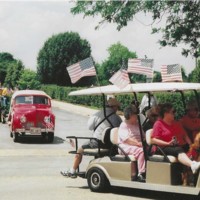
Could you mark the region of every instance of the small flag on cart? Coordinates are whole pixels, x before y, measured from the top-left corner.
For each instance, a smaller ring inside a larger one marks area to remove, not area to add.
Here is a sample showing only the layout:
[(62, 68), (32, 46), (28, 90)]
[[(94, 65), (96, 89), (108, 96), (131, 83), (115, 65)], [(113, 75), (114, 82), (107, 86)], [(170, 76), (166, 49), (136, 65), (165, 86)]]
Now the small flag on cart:
[(129, 83), (130, 85), (130, 81), (127, 70), (123, 69), (121, 69), (115, 73), (109, 80), (111, 83), (115, 85), (121, 89), (125, 88)]
[(163, 65), (161, 66), (161, 70), (162, 82), (177, 82), (175, 81), (181, 82), (183, 81), (182, 77), (181, 66), (177, 64), (172, 64), (174, 65)]
[(83, 77), (90, 76), (96, 76), (96, 72), (93, 61), (91, 57), (87, 58), (79, 62), (68, 67), (67, 66), (67, 70), (68, 72), (72, 83), (76, 83), (77, 81)]
[(150, 78), (154, 77), (153, 76), (153, 59), (129, 59), (128, 62), (128, 73), (133, 73), (145, 75)]

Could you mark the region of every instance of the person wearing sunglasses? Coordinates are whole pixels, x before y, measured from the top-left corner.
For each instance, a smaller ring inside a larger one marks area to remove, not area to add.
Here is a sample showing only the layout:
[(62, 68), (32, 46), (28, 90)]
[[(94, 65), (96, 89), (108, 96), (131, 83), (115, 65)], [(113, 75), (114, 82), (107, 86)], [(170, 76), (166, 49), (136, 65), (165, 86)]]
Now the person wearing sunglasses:
[(186, 166), (190, 167), (194, 175), (196, 173), (200, 167), (200, 162), (192, 161), (189, 158), (184, 151), (184, 150), (179, 144), (179, 142), (176, 136), (182, 131), (184, 130), (181, 126), (181, 124), (176, 122), (175, 119), (175, 114), (176, 112), (171, 103), (165, 103), (164, 104), (160, 104), (160, 109), (159, 114), (161, 118), (156, 121), (153, 127), (152, 136), (152, 143), (157, 145), (161, 147), (163, 151), (166, 155), (171, 155), (177, 158), (179, 162)]
[(180, 120), (180, 121), (182, 124), (192, 142), (193, 142), (196, 135), (200, 130), (200, 124), (199, 111), (198, 104), (194, 101), (189, 101), (186, 107), (186, 113)]

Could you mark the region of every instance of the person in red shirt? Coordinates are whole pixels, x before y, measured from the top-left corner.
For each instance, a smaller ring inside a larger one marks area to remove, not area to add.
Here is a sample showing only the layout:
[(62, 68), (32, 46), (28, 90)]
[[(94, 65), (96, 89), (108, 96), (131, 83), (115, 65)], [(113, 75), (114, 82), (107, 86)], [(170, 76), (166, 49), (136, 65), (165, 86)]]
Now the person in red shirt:
[(200, 124), (199, 111), (197, 103), (193, 101), (192, 101), (188, 103), (186, 109), (186, 115), (183, 116), (180, 120), (180, 121), (182, 124), (182, 125), (186, 131), (192, 142), (193, 142), (196, 135), (200, 130)]
[(172, 104), (168, 103), (165, 103), (160, 105), (160, 113), (159, 113), (161, 118), (156, 121), (153, 127), (152, 138), (152, 143), (160, 146), (166, 155), (171, 155), (176, 157), (180, 163), (191, 168), (191, 169), (194, 174), (197, 173), (197, 172), (200, 167), (200, 162), (192, 161), (189, 158), (184, 151), (184, 149), (179, 145), (176, 137), (181, 130), (181, 126), (176, 123), (174, 119), (175, 111), (173, 108)]

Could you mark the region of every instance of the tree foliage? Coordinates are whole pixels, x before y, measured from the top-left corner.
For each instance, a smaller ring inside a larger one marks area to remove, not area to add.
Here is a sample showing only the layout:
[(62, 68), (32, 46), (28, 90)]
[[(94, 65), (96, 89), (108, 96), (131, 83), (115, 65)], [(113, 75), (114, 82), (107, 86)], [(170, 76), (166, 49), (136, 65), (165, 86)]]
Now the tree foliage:
[(107, 59), (102, 64), (98, 66), (98, 72), (101, 85), (104, 85), (109, 84), (109, 80), (115, 72), (116, 72), (121, 68), (123, 64), (127, 67), (128, 59), (131, 58), (135, 58), (137, 57), (135, 52), (133, 52), (129, 51), (129, 49), (118, 42), (117, 44), (114, 44), (109, 47), (108, 50), (109, 55)]
[(17, 86), (17, 82), (20, 78), (22, 73), (23, 73), (24, 69), (24, 66), (22, 62), (20, 61), (13, 61), (15, 62), (10, 62), (8, 65), (7, 72), (6, 70), (5, 84), (8, 85), (13, 88), (16, 86)]
[(197, 67), (190, 73), (188, 78), (190, 82), (194, 82), (199, 83), (200, 81), (200, 61), (199, 59)]
[[(190, 53), (195, 57), (198, 57), (200, 54), (199, 50), (200, 44), (199, 45), (200, 37), (200, 5), (199, 0), (179, 1), (167, 1), (169, 0), (161, 1), (131, 1), (125, 0), (123, 1), (77, 1), (75, 6), (71, 10), (72, 14), (77, 14), (82, 13), (86, 16), (90, 16), (101, 15), (102, 19), (99, 23), (97, 29), (102, 23), (107, 22), (111, 23), (112, 22), (117, 24), (117, 29), (119, 30), (125, 26), (127, 26), (128, 22), (133, 20), (136, 14), (141, 12), (148, 13), (152, 13), (152, 33), (162, 32), (162, 39), (159, 40), (160, 45), (163, 46), (169, 45), (174, 47), (181, 43), (187, 44), (190, 47), (183, 49), (182, 54), (186, 56)], [(164, 28), (161, 27), (157, 28), (157, 20), (161, 21), (164, 17), (162, 16), (166, 16), (166, 24)]]
[[(89, 42), (85, 40), (81, 39), (78, 33), (70, 32), (62, 33), (53, 36), (47, 40), (42, 48), (39, 53), (37, 60), (37, 72), (40, 82), (46, 84), (54, 84), (66, 86), (66, 85), (71, 86), (71, 81), (66, 69), (69, 66), (73, 64), (90, 56), (91, 54), (91, 48)], [(88, 80), (92, 80), (88, 76), (86, 81), (84, 78), (86, 85)], [(81, 83), (82, 79), (77, 85)]]
[(11, 54), (6, 52), (2, 52), (1, 54), (0, 52), (0, 80), (1, 84), (4, 84), (5, 78), (6, 78), (7, 70), (10, 64), (16, 62), (16, 61)]
[(19, 80), (17, 82), (19, 88), (22, 89), (39, 89), (41, 84), (40, 83), (38, 80), (37, 73), (31, 70), (27, 69), (25, 69), (21, 75)]

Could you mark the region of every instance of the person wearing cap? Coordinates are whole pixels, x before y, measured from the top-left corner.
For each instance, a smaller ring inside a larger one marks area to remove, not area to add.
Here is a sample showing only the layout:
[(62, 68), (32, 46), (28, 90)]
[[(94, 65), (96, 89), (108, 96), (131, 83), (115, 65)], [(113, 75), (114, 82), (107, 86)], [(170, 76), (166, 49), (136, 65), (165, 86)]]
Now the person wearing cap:
[(196, 135), (200, 130), (200, 125), (199, 110), (198, 106), (196, 102), (197, 101), (190, 101), (186, 106), (186, 113), (180, 120), (180, 121), (182, 124), (192, 142), (193, 142)]
[[(84, 144), (83, 143), (82, 147), (77, 150), (77, 153), (74, 160), (73, 167), (69, 168), (71, 169), (67, 171), (61, 171), (62, 175), (67, 177), (76, 178), (77, 176), (76, 172), (82, 160), (82, 154), (84, 150), (90, 148), (90, 149), (94, 148), (98, 148), (98, 145), (100, 145), (100, 148), (108, 148), (108, 145), (103, 143), (103, 133), (108, 130), (115, 127), (119, 127), (122, 121), (121, 119), (116, 113), (120, 106), (120, 103), (114, 98), (109, 98), (106, 104), (105, 111), (104, 109), (99, 111), (90, 117), (88, 121), (88, 126), (89, 130), (93, 131), (93, 136), (94, 140), (92, 139)], [(97, 138), (99, 142), (96, 140)]]

